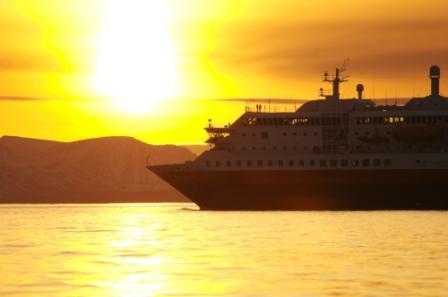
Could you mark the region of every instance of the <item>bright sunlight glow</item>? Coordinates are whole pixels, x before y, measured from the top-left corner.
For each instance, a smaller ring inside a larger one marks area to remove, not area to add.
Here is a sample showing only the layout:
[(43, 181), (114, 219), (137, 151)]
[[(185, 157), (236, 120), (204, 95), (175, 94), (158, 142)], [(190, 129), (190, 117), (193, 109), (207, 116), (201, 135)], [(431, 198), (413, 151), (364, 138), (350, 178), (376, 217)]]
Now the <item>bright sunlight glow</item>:
[(174, 47), (169, 37), (169, 16), (167, 7), (163, 0), (110, 0), (107, 5), (103, 27), (99, 40), (99, 48), (96, 63), (95, 86), (100, 94), (112, 99), (121, 113), (146, 113), (154, 111), (161, 100), (168, 98), (174, 94), (177, 75)]

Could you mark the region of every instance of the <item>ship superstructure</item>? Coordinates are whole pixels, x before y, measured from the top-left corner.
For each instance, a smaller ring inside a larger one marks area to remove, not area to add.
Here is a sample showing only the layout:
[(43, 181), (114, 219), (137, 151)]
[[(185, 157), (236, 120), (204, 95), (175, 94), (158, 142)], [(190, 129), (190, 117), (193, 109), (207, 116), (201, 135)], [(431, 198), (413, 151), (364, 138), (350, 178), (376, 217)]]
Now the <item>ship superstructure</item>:
[(223, 127), (216, 127), (210, 122), (206, 130), (209, 135), (210, 150), (203, 153), (195, 160), (186, 164), (154, 166), (148, 168), (204, 209), (253, 209), (257, 210), (282, 209), (317, 210), (350, 209), (448, 209), (448, 188), (446, 183), (448, 176), (448, 99), (439, 94), (440, 67), (434, 66), (430, 67), (431, 93), (425, 97), (410, 99), (405, 105), (378, 105), (372, 100), (365, 99), (363, 95), (364, 87), (360, 83), (357, 87), (357, 99), (340, 99), (340, 86), (346, 79), (343, 75), (345, 68), (336, 69), (334, 77), (325, 72), (323, 80), (332, 84), (332, 91), (328, 93), (321, 89), (324, 99), (308, 101), (294, 112), (265, 112), (258, 105), (255, 112), (247, 111), (233, 123)]

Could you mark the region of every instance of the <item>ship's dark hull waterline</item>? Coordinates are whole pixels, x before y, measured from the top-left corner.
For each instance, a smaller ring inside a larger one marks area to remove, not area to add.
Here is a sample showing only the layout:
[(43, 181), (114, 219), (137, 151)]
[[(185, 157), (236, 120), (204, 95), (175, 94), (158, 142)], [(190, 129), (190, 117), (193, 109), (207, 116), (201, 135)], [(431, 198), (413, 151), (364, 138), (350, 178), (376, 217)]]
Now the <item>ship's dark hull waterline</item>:
[(149, 166), (149, 169), (167, 182), (188, 198), (197, 204), (201, 210), (448, 210), (448, 170), (354, 170), (338, 171), (334, 170), (316, 171), (210, 171), (180, 170), (174, 165)]

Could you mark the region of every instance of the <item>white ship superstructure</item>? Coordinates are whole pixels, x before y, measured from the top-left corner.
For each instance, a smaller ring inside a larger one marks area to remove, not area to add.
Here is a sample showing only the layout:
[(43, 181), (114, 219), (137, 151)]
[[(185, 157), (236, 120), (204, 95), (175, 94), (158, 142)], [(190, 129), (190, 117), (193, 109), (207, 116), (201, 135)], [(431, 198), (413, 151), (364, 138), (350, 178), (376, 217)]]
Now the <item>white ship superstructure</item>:
[[(323, 80), (333, 85), (331, 94), (325, 95), (321, 88), (323, 99), (308, 101), (295, 112), (266, 112), (258, 104), (255, 112), (247, 111), (233, 123), (223, 127), (214, 127), (211, 122), (207, 128), (211, 149), (205, 152), (192, 162), (168, 167), (156, 167), (154, 171), (199, 204), (211, 209), (257, 209), (257, 197), (264, 197), (260, 191), (238, 191), (237, 187), (253, 187), (261, 181), (273, 182), (272, 187), (278, 184), (278, 199), (274, 188), (265, 187), (265, 192), (272, 196), (273, 203), (268, 197), (260, 199), (263, 209), (376, 209), (374, 202), (357, 206), (356, 202), (345, 200), (340, 196), (349, 193), (351, 188), (360, 195), (363, 189), (357, 187), (364, 184), (366, 192), (374, 186), (376, 195), (382, 195), (380, 187), (384, 188), (383, 195), (401, 193), (392, 189), (394, 180), (397, 187), (405, 186), (416, 194), (423, 195), (426, 187), (438, 188), (448, 169), (448, 100), (439, 94), (440, 67), (434, 66), (430, 67), (431, 93), (425, 97), (411, 99), (403, 105), (377, 105), (374, 101), (363, 98), (364, 85), (357, 85), (357, 99), (340, 99), (340, 84), (347, 80), (342, 76), (344, 69), (336, 69), (334, 77), (325, 73)], [(166, 174), (172, 172), (191, 172), (192, 181), (208, 174), (207, 192), (183, 190)], [(227, 195), (244, 195), (253, 197), (246, 201), (235, 202), (231, 200), (228, 204), (220, 200), (226, 198), (209, 187), (218, 182), (216, 186), (222, 190), (226, 183), (212, 178), (215, 173), (229, 181)], [(446, 208), (448, 204), (445, 200), (436, 200), (434, 208)], [(407, 183), (417, 183), (421, 174), (421, 191), (417, 191)], [(390, 208), (412, 208), (412, 204), (392, 204)], [(381, 201), (379, 208), (389, 208), (387, 201)], [(416, 207), (425, 203), (417, 197), (415, 203)], [(332, 196), (341, 198), (343, 203), (331, 200)], [(293, 184), (284, 184), (285, 179)], [(294, 186), (303, 188), (295, 191)], [(335, 188), (327, 186), (335, 183)]]
[(242, 170), (287, 169), (291, 170), (306, 169), (320, 170), (375, 169), (395, 168), (399, 169), (420, 168), (448, 168), (448, 139), (446, 131), (448, 127), (448, 101), (439, 94), (440, 69), (436, 66), (432, 66), (430, 76), (432, 85), (430, 97), (414, 98), (402, 106), (392, 105), (376, 105), (374, 101), (363, 99), (363, 86), (358, 84), (358, 99), (339, 99), (339, 83), (343, 81), (340, 77), (340, 70), (336, 69), (336, 76), (331, 79), (326, 74), (324, 78), (334, 84), (333, 93), (324, 99), (307, 102), (295, 112), (283, 113), (262, 112), (257, 106), (257, 112), (247, 112), (231, 125), (221, 128), (211, 126), (206, 129), (210, 137), (207, 142), (214, 145), (212, 150), (201, 155), (194, 164), (205, 170), (227, 170), (231, 168)]

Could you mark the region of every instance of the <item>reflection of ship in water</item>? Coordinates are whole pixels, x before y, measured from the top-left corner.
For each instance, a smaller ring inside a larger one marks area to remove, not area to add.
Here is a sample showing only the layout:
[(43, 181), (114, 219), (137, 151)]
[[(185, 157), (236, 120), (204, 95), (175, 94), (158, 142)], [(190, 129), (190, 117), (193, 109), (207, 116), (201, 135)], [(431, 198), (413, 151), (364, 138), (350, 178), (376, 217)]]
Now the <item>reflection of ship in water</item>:
[(264, 112), (258, 104), (256, 112), (247, 111), (231, 125), (216, 128), (210, 123), (206, 130), (210, 137), (206, 142), (213, 146), (192, 162), (175, 165), (149, 166), (151, 170), (204, 209), (231, 210), (243, 210), (296, 209), (300, 210), (389, 209), (448, 209), (448, 99), (439, 95), (440, 68), (433, 65), (430, 69), (431, 94), (426, 97), (412, 99), (402, 106), (392, 105), (378, 105), (374, 102), (363, 98), (364, 86), (357, 85), (358, 98), (341, 100), (339, 91), (340, 83), (344, 82), (343, 69), (337, 69), (334, 76), (324, 74), (324, 81), (332, 83), (333, 88), (329, 95), (322, 90), (323, 100), (306, 101), (296, 112)]

